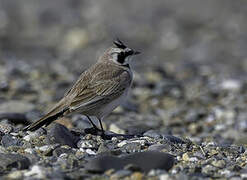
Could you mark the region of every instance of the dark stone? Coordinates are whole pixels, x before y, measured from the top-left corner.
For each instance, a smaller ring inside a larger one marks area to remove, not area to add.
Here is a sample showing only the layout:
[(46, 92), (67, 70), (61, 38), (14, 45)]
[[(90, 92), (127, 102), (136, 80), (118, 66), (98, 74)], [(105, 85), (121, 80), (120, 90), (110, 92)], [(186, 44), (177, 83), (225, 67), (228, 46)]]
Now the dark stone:
[(6, 147), (13, 146), (21, 146), (23, 145), (22, 141), (18, 139), (14, 139), (11, 135), (7, 134), (3, 136), (1, 140), (1, 142), (2, 146)]
[(168, 171), (173, 166), (174, 162), (174, 158), (172, 155), (165, 153), (153, 151), (147, 151), (145, 152), (135, 153), (121, 157), (117, 157), (108, 155), (104, 156), (99, 156), (94, 159), (93, 159), (86, 164), (85, 167), (88, 171), (99, 172), (103, 172), (109, 169), (113, 169), (118, 170), (123, 169), (129, 164), (131, 164), (137, 167), (140, 167), (141, 171), (148, 172), (152, 169), (163, 169)]
[(168, 151), (169, 151), (173, 148), (168, 144), (155, 144), (150, 146), (149, 145), (148, 150), (153, 151), (161, 151), (165, 149)]
[(245, 148), (242, 146), (239, 147), (239, 152), (242, 153), (244, 153), (245, 152)]
[(30, 123), (25, 114), (21, 113), (0, 113), (0, 120), (3, 119), (7, 119), (11, 122), (15, 124), (24, 124), (26, 125)]
[(172, 135), (162, 135), (163, 139), (164, 139), (172, 143), (177, 144), (183, 144), (186, 142), (180, 138), (176, 137)]
[(147, 136), (152, 138), (156, 138), (154, 139), (158, 138), (156, 139), (161, 138), (161, 134), (156, 130), (150, 130), (146, 132), (142, 135), (145, 136)]
[(79, 137), (78, 137), (73, 134), (64, 126), (60, 124), (56, 123), (54, 123), (50, 129), (49, 128), (48, 135), (49, 139), (51, 144), (56, 143), (58, 143), (62, 145), (67, 145), (74, 148), (78, 147), (76, 145), (79, 139)]
[[(126, 128), (122, 128), (129, 134), (140, 135), (149, 130), (150, 128), (148, 125), (144, 124), (136, 124), (138, 125), (134, 125), (128, 126), (128, 124)], [(120, 124), (119, 127), (124, 127), (126, 126), (126, 123), (125, 122), (122, 123), (125, 123), (125, 124)]]
[(6, 81), (0, 81), (0, 91), (5, 92), (9, 90), (9, 83)]
[(0, 167), (3, 169), (10, 169), (14, 168), (21, 169), (28, 169), (30, 164), (30, 163), (29, 159), (24, 156), (17, 154), (6, 154), (0, 153)]

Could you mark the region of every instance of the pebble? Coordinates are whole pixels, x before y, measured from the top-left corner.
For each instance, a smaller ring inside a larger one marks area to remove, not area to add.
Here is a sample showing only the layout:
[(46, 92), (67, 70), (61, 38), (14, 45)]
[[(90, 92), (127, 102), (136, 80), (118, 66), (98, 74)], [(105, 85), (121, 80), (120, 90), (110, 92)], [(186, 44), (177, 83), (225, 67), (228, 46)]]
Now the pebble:
[(21, 171), (13, 171), (15, 172), (11, 172), (11, 173), (7, 175), (7, 179), (23, 179), (23, 172)]
[(14, 168), (19, 169), (27, 169), (29, 167), (30, 163), (29, 159), (24, 156), (17, 154), (6, 154), (0, 153), (0, 167), (3, 169), (10, 169)]
[(37, 149), (44, 152), (45, 151), (47, 151), (51, 149), (52, 147), (49, 145), (45, 145), (43, 146), (37, 148)]
[(219, 168), (224, 168), (226, 164), (227, 163), (223, 160), (217, 160), (219, 161), (216, 160), (212, 162), (212, 165)]
[(132, 174), (130, 178), (133, 179), (138, 180), (142, 180), (144, 178), (144, 174), (140, 172), (136, 172), (132, 173)]
[(171, 179), (168, 174), (163, 174), (159, 176), (159, 180), (170, 180)]
[(208, 174), (206, 175), (212, 175), (215, 171), (216, 169), (217, 168), (211, 165), (206, 165), (204, 168), (203, 166), (202, 173)]
[(190, 159), (189, 155), (187, 154), (189, 153), (185, 153), (182, 155), (182, 159), (185, 161), (189, 161)]
[(153, 138), (161, 138), (162, 135), (157, 131), (153, 130), (150, 130), (146, 132), (142, 135), (145, 136), (147, 136)]
[(90, 155), (96, 155), (96, 154), (93, 150), (89, 149), (86, 149), (85, 152)]
[(170, 145), (166, 144), (154, 144), (150, 146), (149, 145), (148, 150), (153, 151), (164, 151), (165, 150), (170, 151), (172, 147)]
[(162, 137), (166, 140), (172, 143), (177, 144), (183, 144), (186, 142), (180, 138), (170, 135), (163, 135)]
[(46, 134), (46, 131), (42, 128), (39, 129), (33, 132), (29, 131), (28, 130), (28, 135), (24, 136), (23, 139), (29, 142), (30, 141), (31, 141), (38, 138), (43, 135)]
[(152, 169), (163, 169), (168, 170), (172, 167), (174, 163), (174, 159), (172, 155), (165, 153), (156, 152), (152, 151), (147, 151), (149, 152), (145, 152), (135, 153), (121, 157), (122, 158), (111, 156), (99, 156), (94, 159), (90, 161), (85, 165), (86, 169), (92, 171), (103, 172), (109, 169), (121, 170), (119, 169), (121, 169), (128, 164), (134, 164), (145, 172), (149, 172)]
[(45, 169), (40, 166), (36, 165), (35, 165), (33, 166), (32, 166), (31, 170), (27, 172), (24, 173), (24, 176), (29, 177), (31, 177), (39, 179), (44, 179), (46, 177), (45, 173)]
[(23, 142), (19, 139), (7, 134), (8, 135), (4, 135), (1, 140), (1, 143), (3, 147), (16, 146), (22, 146), (23, 144)]
[(128, 143), (128, 141), (124, 140), (117, 144), (118, 147), (122, 147)]
[(225, 90), (231, 90), (235, 91), (233, 90), (238, 90), (240, 89), (242, 85), (240, 81), (232, 79), (227, 79), (229, 80), (224, 80), (220, 85), (221, 88)]
[(48, 134), (49, 139), (52, 144), (58, 143), (62, 145), (67, 145), (74, 148), (77, 147), (76, 143), (78, 142), (79, 138), (74, 135), (64, 126), (60, 124), (56, 123), (54, 123), (52, 127), (49, 129)]
[(23, 151), (30, 154), (34, 154), (36, 151), (34, 149), (30, 148), (27, 148)]
[(8, 133), (12, 132), (13, 128), (12, 126), (8, 124), (0, 123), (0, 132), (1, 132), (5, 134), (10, 134)]

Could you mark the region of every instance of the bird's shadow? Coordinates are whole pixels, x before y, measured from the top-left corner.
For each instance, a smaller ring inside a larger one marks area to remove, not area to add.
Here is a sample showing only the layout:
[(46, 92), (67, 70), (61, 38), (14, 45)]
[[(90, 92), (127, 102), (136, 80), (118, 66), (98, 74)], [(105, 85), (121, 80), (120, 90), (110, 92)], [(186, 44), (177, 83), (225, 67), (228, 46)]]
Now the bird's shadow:
[(138, 135), (124, 134), (120, 134), (109, 131), (106, 131), (102, 132), (101, 130), (97, 129), (96, 129), (93, 127), (89, 128), (84, 129), (84, 133), (87, 134), (95, 135), (97, 136), (101, 136), (102, 138), (102, 139), (106, 140), (110, 140), (114, 137), (121, 137), (125, 139), (129, 139), (137, 137), (142, 137), (142, 135)]

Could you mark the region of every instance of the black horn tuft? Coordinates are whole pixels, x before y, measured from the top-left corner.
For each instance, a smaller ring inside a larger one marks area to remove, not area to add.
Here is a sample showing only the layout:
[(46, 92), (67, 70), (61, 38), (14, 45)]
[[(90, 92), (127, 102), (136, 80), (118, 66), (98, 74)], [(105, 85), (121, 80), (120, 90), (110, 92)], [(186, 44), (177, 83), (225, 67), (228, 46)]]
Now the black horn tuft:
[(126, 48), (126, 44), (125, 46), (122, 41), (121, 42), (118, 38), (113, 42), (118, 48), (125, 49)]

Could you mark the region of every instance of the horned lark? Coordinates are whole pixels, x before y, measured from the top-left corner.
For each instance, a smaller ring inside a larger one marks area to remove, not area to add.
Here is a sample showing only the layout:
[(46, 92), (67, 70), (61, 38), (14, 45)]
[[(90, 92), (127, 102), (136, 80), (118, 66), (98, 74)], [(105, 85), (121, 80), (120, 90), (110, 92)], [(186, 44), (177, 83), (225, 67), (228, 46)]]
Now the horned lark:
[(118, 106), (125, 100), (132, 83), (133, 76), (132, 71), (129, 64), (132, 56), (141, 53), (129, 48), (125, 45), (118, 39), (112, 43), (116, 45), (106, 50), (104, 54), (98, 59), (97, 63), (92, 66), (87, 70), (82, 73), (79, 78), (68, 92), (66, 92), (63, 98), (43, 117), (37, 121), (23, 129), (33, 131), (39, 128), (44, 125), (47, 126), (53, 121), (60, 117), (73, 113), (80, 113), (86, 116), (93, 126), (95, 128), (99, 130), (95, 124), (91, 121), (90, 117), (94, 116), (99, 120), (102, 132), (104, 132), (101, 120), (105, 118), (108, 115)]

